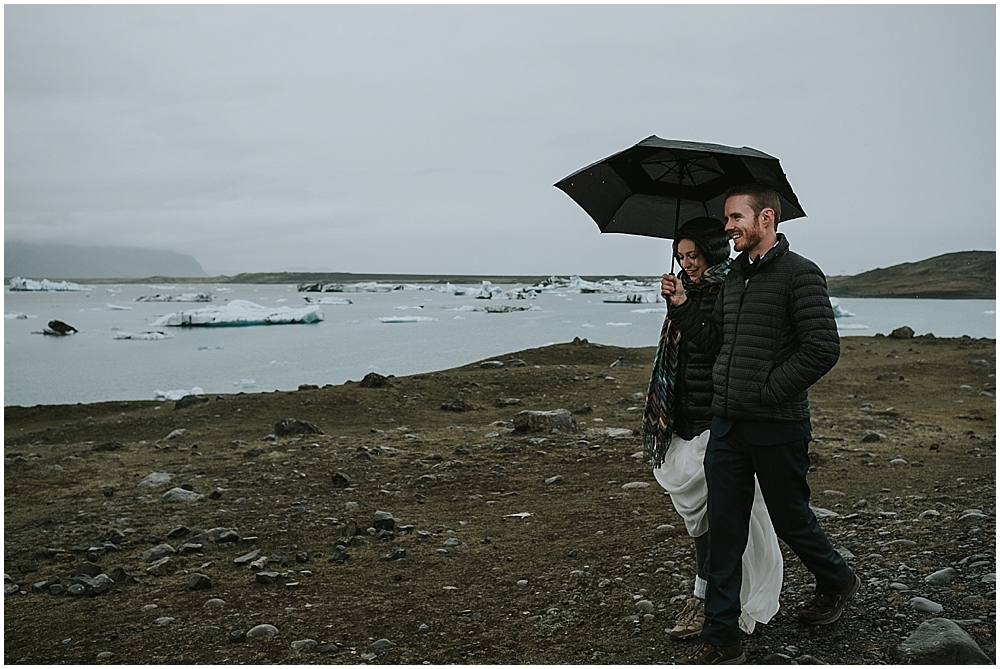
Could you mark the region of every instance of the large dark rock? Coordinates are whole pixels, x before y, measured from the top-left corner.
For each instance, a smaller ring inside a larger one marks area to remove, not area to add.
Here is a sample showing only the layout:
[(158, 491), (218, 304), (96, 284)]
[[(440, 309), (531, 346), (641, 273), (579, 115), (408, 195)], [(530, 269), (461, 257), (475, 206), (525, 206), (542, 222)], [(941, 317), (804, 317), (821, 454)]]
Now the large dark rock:
[(381, 375), (374, 372), (370, 372), (362, 380), (359, 385), (364, 388), (380, 388), (388, 385), (389, 381), (387, 377)]
[(324, 434), (321, 428), (310, 422), (291, 418), (287, 418), (278, 422), (275, 426), (275, 435), (279, 437), (304, 435), (311, 434)]
[(892, 331), (889, 335), (890, 338), (901, 339), (908, 339), (913, 338), (915, 333), (913, 329), (908, 326), (902, 326)]
[(522, 411), (515, 415), (513, 421), (514, 429), (518, 431), (541, 431), (545, 432), (560, 431), (577, 432), (577, 425), (575, 419), (567, 409), (558, 409), (551, 411)]
[(58, 320), (53, 320), (48, 322), (48, 328), (51, 332), (51, 334), (62, 335), (66, 335), (78, 332), (77, 328)]
[(390, 512), (382, 511), (375, 511), (373, 517), (372, 526), (377, 530), (393, 531), (396, 520)]
[(209, 402), (208, 398), (202, 395), (189, 394), (176, 401), (174, 405), (175, 410), (186, 408), (197, 404)]
[(906, 664), (933, 665), (977, 664), (994, 664), (973, 639), (955, 622), (947, 619), (937, 618), (924, 622), (896, 648), (902, 662)]
[(188, 581), (189, 589), (194, 590), (207, 590), (212, 588), (212, 582), (210, 577), (204, 574), (198, 573), (191, 573), (188, 577)]

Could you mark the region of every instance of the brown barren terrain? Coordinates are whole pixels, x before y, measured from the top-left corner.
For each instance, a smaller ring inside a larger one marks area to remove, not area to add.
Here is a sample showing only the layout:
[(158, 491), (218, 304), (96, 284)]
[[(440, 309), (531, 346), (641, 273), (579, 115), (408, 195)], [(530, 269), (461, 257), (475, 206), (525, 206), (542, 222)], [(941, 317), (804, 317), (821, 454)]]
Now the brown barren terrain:
[[(641, 439), (608, 428), (638, 429), (653, 349), (622, 349), (579, 341), (500, 356), (503, 367), (473, 365), (398, 379), (379, 389), (350, 384), (285, 392), (212, 396), (190, 406), (138, 401), (5, 409), (4, 532), (4, 661), (8, 664), (270, 664), (500, 664), (638, 664), (672, 662), (693, 647), (666, 637), (694, 576), (692, 541), (638, 453)], [(995, 659), (995, 418), (995, 340), (854, 338), (844, 338), (841, 361), (813, 390), (813, 504), (837, 514), (820, 522), (863, 581), (841, 621), (824, 628), (804, 628), (793, 613), (810, 595), (812, 578), (789, 553), (779, 614), (745, 640), (749, 662), (766, 663), (781, 657), (840, 664), (893, 663), (899, 643), (930, 615), (908, 603), (917, 596), (937, 602)], [(518, 410), (575, 410), (577, 433), (518, 433), (510, 425)], [(116, 579), (106, 592), (93, 595), (50, 594), (56, 576), (64, 588), (85, 561)], [(275, 437), (277, 422), (287, 418), (314, 423), (323, 433)], [(141, 554), (166, 542), (172, 551), (154, 576)], [(163, 494), (177, 486), (205, 496), (194, 502), (165, 502)], [(948, 566), (958, 573), (949, 585), (929, 586), (925, 577)], [(275, 637), (246, 639), (244, 634), (262, 623), (276, 627)], [(160, 487), (137, 486), (154, 471), (173, 475)], [(233, 561), (258, 550), (256, 566)], [(519, 405), (496, 406), (498, 398), (521, 400)], [(462, 412), (440, 408), (460, 399)], [(646, 488), (623, 489), (630, 482), (650, 482)]]

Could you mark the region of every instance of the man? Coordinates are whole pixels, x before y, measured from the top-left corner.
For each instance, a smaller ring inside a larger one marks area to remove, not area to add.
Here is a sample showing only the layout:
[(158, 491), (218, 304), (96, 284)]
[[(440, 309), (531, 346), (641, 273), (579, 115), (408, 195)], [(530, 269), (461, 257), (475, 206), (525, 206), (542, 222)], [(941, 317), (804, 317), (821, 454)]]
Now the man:
[(740, 613), (741, 557), (745, 549), (756, 474), (775, 531), (816, 577), (816, 594), (797, 616), (803, 623), (819, 625), (835, 622), (861, 583), (826, 538), (808, 504), (810, 491), (805, 478), (809, 467), (808, 446), (811, 436), (807, 389), (834, 366), (839, 357), (839, 340), (824, 276), (816, 264), (790, 251), (787, 239), (775, 231), (781, 215), (778, 195), (767, 186), (752, 184), (729, 189), (725, 205), (726, 229), (739, 253), (724, 283), (710, 319), (691, 307), (678, 277), (664, 275), (660, 288), (681, 335), (694, 343), (712, 346), (720, 352), (713, 369), (713, 421), (704, 464), (708, 487), (709, 540), (705, 616), (700, 648), (682, 662), (688, 664), (735, 664), (745, 662), (738, 623)]

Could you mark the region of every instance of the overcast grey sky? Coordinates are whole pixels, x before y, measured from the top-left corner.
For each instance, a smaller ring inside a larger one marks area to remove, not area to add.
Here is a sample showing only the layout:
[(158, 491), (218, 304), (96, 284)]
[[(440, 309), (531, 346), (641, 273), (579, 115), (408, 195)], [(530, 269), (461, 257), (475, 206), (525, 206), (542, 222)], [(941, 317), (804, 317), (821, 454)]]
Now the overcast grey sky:
[(961, 250), (996, 249), (996, 9), (994, 5), (808, 5), (288, 6), (6, 5), (5, 18), (5, 240), (161, 248), (193, 254), (209, 274), (305, 269), (365, 272), (657, 275), (669, 264), (669, 241), (601, 233), (584, 211), (552, 184), (576, 169), (653, 136), (752, 147), (778, 157), (808, 217), (781, 225), (795, 250), (815, 260), (829, 274), (858, 272)]

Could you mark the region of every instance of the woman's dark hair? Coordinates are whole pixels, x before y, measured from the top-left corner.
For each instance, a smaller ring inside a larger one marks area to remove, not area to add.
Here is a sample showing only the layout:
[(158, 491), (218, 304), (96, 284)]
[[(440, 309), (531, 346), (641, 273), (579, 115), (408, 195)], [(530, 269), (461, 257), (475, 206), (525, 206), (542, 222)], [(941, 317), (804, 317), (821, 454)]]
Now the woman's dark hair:
[(685, 239), (691, 240), (710, 267), (725, 261), (730, 255), (729, 237), (722, 222), (716, 219), (708, 217), (699, 217), (686, 222), (677, 230), (673, 244), (673, 252), (676, 257), (679, 240)]

